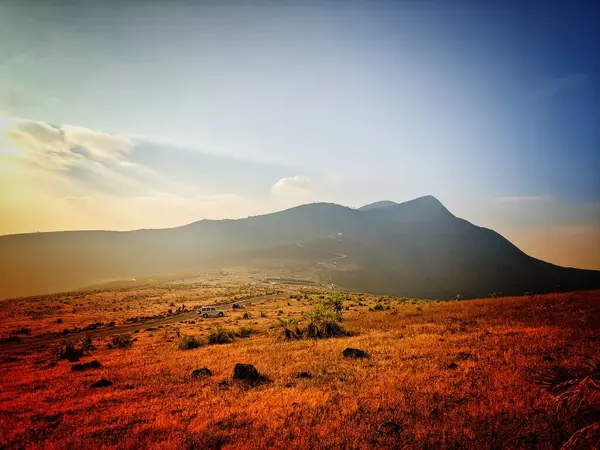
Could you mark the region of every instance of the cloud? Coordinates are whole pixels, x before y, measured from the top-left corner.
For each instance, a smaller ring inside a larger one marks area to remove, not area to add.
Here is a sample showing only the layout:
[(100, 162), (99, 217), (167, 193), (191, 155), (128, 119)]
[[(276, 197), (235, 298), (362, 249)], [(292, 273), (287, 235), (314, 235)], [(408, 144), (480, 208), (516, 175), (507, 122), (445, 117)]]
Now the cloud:
[(307, 177), (298, 175), (296, 176), (283, 178), (276, 182), (271, 188), (271, 190), (274, 194), (282, 196), (307, 196), (313, 193), (313, 182)]
[(534, 98), (542, 100), (545, 99), (551, 99), (559, 95), (562, 95), (579, 89), (585, 86), (590, 80), (589, 74), (581, 73), (570, 73), (545, 82), (534, 91)]
[(287, 168), (273, 164), (220, 156), (167, 144), (104, 133), (80, 127), (52, 125), (42, 122), (0, 117), (0, 190), (4, 195), (0, 199), (0, 208), (10, 219), (0, 223), (0, 234), (71, 229), (126, 229), (175, 226), (206, 218), (235, 218), (258, 214), (289, 206), (303, 195), (311, 192), (311, 180), (301, 176), (282, 179), (270, 190), (270, 181)]

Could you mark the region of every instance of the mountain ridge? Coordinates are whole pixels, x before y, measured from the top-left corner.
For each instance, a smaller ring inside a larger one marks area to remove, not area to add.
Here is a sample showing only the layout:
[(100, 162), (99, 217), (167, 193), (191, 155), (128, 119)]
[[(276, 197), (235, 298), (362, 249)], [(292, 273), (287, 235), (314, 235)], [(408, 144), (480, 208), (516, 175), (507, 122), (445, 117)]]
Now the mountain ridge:
[[(600, 272), (564, 268), (531, 258), (495, 231), (480, 227), (455, 216), (432, 195), (401, 203), (383, 201), (357, 208), (322, 202), (301, 205), (281, 211), (240, 219), (202, 220), (172, 228), (123, 231), (68, 231), (0, 236), (0, 297), (21, 296), (76, 289), (106, 279), (139, 277), (191, 269), (242, 265), (296, 272), (345, 289), (418, 297), (451, 298), (459, 293), (464, 297), (484, 296), (491, 293), (518, 294), (530, 291), (542, 292), (600, 287)], [(324, 257), (328, 252), (345, 258)]]

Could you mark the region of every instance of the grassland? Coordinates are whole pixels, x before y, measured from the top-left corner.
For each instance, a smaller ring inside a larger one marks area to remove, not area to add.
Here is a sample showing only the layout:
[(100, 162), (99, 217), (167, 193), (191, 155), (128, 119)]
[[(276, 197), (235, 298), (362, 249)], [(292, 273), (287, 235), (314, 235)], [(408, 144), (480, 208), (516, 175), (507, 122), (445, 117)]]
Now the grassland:
[[(577, 411), (553, 410), (552, 396), (537, 383), (541, 376), (556, 367), (574, 370), (600, 346), (600, 291), (565, 294), (444, 302), (334, 292), (311, 287), (259, 285), (171, 285), (69, 294), (0, 302), (0, 336), (33, 343), (27, 350), (8, 342), (0, 343), (0, 448), (41, 448), (64, 449), (93, 448), (447, 448), (560, 448), (582, 425)], [(53, 346), (35, 347), (36, 336), (97, 322), (115, 322), (114, 334), (119, 334), (121, 324), (134, 317), (160, 315), (183, 304), (189, 309), (202, 305), (251, 299), (274, 294), (269, 301), (246, 304), (240, 309), (230, 310), (220, 319), (185, 318), (154, 327), (142, 321), (125, 348), (107, 348), (114, 335), (91, 336), (93, 348), (76, 363), (98, 361), (101, 366), (73, 372), (74, 361), (57, 360)], [(324, 339), (282, 339), (282, 324), (306, 329), (308, 314), (330, 299), (341, 299), (342, 327), (352, 335)], [(253, 364), (265, 378), (261, 384), (232, 380), (235, 363)], [(227, 333), (233, 341), (213, 346), (206, 342), (211, 333)], [(368, 358), (351, 359), (341, 356), (347, 346), (367, 351)], [(196, 348), (181, 350), (182, 339), (193, 337), (201, 344)], [(588, 409), (598, 407), (597, 391), (586, 398)], [(207, 367), (213, 375), (192, 378), (192, 371)], [(112, 383), (95, 389), (92, 384), (104, 378)]]

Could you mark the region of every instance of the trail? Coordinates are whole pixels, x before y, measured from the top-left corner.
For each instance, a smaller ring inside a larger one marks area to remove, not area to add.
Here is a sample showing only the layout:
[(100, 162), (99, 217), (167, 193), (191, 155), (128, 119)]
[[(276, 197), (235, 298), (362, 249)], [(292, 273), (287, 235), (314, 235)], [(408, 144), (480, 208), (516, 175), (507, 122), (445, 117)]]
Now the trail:
[[(188, 312), (174, 315), (159, 319), (122, 325), (108, 328), (102, 328), (98, 329), (66, 334), (39, 335), (25, 338), (19, 342), (2, 342), (0, 345), (0, 354), (4, 354), (27, 350), (41, 346), (49, 346), (67, 340), (77, 340), (87, 335), (93, 338), (96, 338), (132, 332), (136, 330), (142, 330), (167, 324), (193, 319), (205, 320), (195, 310)], [(233, 304), (243, 305), (261, 303), (269, 301), (286, 299), (288, 296), (281, 294), (273, 294), (264, 296), (241, 300), (230, 301), (214, 305), (223, 310), (233, 310)], [(219, 320), (215, 318), (211, 320)]]
[[(332, 258), (328, 258), (322, 261), (318, 261), (317, 263), (326, 267), (332, 265), (332, 262), (336, 262), (340, 260), (344, 259), (348, 257), (348, 255), (334, 252), (320, 248), (308, 247), (298, 242), (295, 244), (299, 247), (304, 248), (309, 250), (318, 251), (330, 254), (335, 256)], [(341, 243), (341, 239), (335, 237), (329, 234), (327, 237), (335, 240)]]

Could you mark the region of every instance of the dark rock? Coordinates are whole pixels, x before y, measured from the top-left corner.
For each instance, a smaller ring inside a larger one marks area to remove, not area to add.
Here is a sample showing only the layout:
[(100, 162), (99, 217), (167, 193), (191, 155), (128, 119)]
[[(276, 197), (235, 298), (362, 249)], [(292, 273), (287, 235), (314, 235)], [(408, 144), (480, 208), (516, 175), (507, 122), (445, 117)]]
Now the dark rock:
[(457, 363), (453, 362), (451, 362), (447, 367), (447, 369), (454, 370), (460, 367), (459, 366)]
[(381, 433), (384, 434), (391, 434), (396, 435), (401, 433), (402, 431), (402, 427), (401, 425), (397, 423), (392, 421), (387, 421), (389, 422), (385, 422), (382, 426)]
[(467, 352), (459, 352), (457, 355), (457, 359), (462, 360), (466, 360), (473, 359), (473, 355), (471, 353)]
[(294, 378), (299, 379), (308, 379), (312, 378), (312, 375), (308, 372), (299, 372), (294, 375)]
[(354, 358), (356, 359), (365, 358), (368, 356), (367, 353), (362, 350), (354, 348), (346, 348), (342, 353), (345, 358)]
[(245, 364), (237, 363), (234, 369), (233, 375), (233, 379), (246, 381), (255, 382), (260, 380), (261, 376), (257, 369), (253, 365), (249, 364)]
[(91, 388), (101, 388), (108, 387), (113, 385), (112, 381), (103, 378), (95, 382), (91, 385)]
[(192, 378), (197, 378), (208, 377), (212, 376), (212, 372), (210, 369), (206, 368), (200, 368), (202, 369), (197, 369), (192, 371), (192, 375), (191, 373)]
[(546, 355), (543, 357), (544, 361), (550, 362), (554, 362), (555, 360), (555, 358), (549, 355)]
[(72, 365), (71, 368), (72, 371), (84, 371), (90, 369), (94, 369), (99, 368), (101, 367), (101, 363), (97, 360), (93, 360), (85, 363)]

